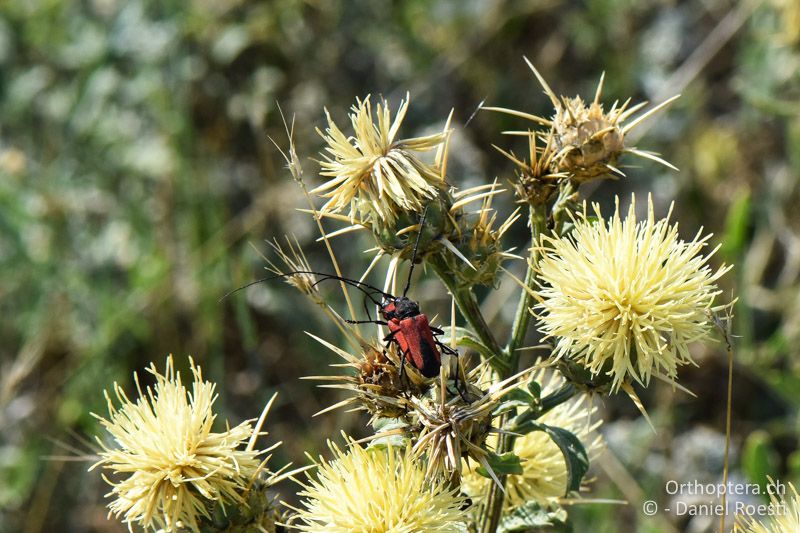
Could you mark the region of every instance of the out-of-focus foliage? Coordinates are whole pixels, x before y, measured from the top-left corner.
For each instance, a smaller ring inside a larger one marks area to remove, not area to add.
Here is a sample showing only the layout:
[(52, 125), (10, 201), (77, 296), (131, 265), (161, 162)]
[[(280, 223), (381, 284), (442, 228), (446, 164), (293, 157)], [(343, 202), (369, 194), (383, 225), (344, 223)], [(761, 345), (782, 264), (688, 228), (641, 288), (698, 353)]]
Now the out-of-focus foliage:
[[(4, 319), (0, 330), (0, 530), (118, 530), (121, 526), (106, 520), (100, 479), (84, 471), (88, 465), (46, 458), (92, 452), (73, 435), (90, 434), (95, 422), (88, 413), (103, 410), (102, 390), (168, 353), (193, 354), (220, 387), (231, 420), (253, 417), (275, 389), (282, 390), (270, 424), (274, 437), (290, 442), (276, 462), (303, 461), (302, 450), (316, 452), (343, 426), (357, 434), (363, 421), (351, 415), (310, 416), (329, 402), (331, 393), (296, 380), (333, 361), (301, 332), (326, 323), (281, 283), (264, 284), (220, 301), (225, 292), (261, 276), (263, 261), (247, 242), (268, 253), (261, 240), (293, 232), (308, 249), (312, 265), (327, 265), (310, 218), (292, 210), (305, 202), (268, 137), (286, 145), (277, 103), (295, 120), (297, 147), (301, 156), (314, 156), (322, 141), (313, 129), (324, 125), (323, 106), (340, 122), (356, 96), (385, 95), (396, 105), (407, 89), (413, 98), (406, 135), (436, 131), (454, 106), (456, 125), (464, 124), (480, 101), (545, 114), (549, 104), (521, 57), (527, 55), (558, 93), (590, 95), (604, 69), (608, 103), (622, 96), (658, 102), (679, 91), (684, 95), (647, 133), (641, 146), (658, 151), (682, 170), (677, 175), (652, 164), (626, 169), (629, 178), (601, 186), (597, 199), (632, 190), (654, 190), (657, 210), (676, 200), (675, 217), (687, 233), (703, 224), (717, 235), (724, 260), (735, 264), (737, 354), (734, 408), (735, 477), (769, 475), (800, 480), (797, 412), (800, 402), (800, 177), (800, 11), (795, 0), (729, 1), (470, 1), (130, 0), (10, 0), (0, 3), (0, 296)], [(664, 386), (642, 396), (660, 430), (655, 438), (625, 402), (607, 404), (607, 417), (624, 420), (605, 426), (611, 449), (622, 461), (598, 458), (593, 495), (629, 499), (631, 506), (592, 505), (575, 508), (576, 532), (591, 523), (593, 530), (667, 531), (706, 527), (699, 517), (642, 517), (638, 500), (646, 496), (666, 505), (665, 479), (717, 481), (721, 474), (721, 441), (724, 429), (725, 354), (721, 345), (711, 345), (695, 355), (700, 367), (683, 372), (681, 382), (698, 394), (697, 400)], [(512, 169), (489, 145), (513, 143), (499, 132), (516, 127), (510, 117), (480, 112), (466, 128), (457, 129), (451, 149), (450, 179), (464, 186), (511, 175)], [(335, 242), (346, 273), (361, 273), (363, 241), (348, 239)], [(316, 163), (303, 159), (309, 185), (319, 183)], [(496, 327), (506, 328), (507, 313), (497, 312)], [(428, 303), (445, 311), (445, 299)]]

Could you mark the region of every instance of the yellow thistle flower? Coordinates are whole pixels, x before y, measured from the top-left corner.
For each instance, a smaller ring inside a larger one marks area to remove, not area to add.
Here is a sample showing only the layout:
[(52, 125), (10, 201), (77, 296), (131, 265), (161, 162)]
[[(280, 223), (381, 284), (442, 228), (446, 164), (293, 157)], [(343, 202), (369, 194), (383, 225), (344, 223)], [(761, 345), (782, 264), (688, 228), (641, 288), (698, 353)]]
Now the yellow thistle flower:
[[(543, 507), (550, 506), (566, 495), (568, 484), (567, 464), (563, 454), (558, 446), (545, 432), (535, 431), (515, 439), (514, 452), (521, 460), (523, 474), (507, 476), (505, 505), (508, 509), (524, 505), (527, 501), (535, 501)], [(597, 408), (589, 405), (587, 395), (581, 395), (557, 406), (540, 417), (537, 421), (550, 426), (562, 428), (575, 434), (584, 445), (590, 457), (596, 454), (602, 446), (602, 439), (593, 432), (602, 424), (600, 420), (592, 421)], [(487, 493), (491, 480), (476, 473), (477, 464), (472, 463), (463, 475), (462, 490), (477, 504)], [(524, 387), (531, 379), (541, 385), (543, 397), (555, 392), (563, 386), (565, 381), (561, 374), (542, 368), (519, 386)], [(497, 443), (497, 435), (491, 435), (487, 440), (487, 446), (494, 447)]]
[(328, 145), (321, 161), (322, 175), (333, 178), (312, 191), (329, 199), (320, 211), (334, 213), (350, 206), (350, 219), (365, 221), (373, 215), (383, 223), (392, 224), (402, 212), (421, 213), (427, 201), (434, 198), (447, 187), (441, 168), (423, 163), (415, 153), (433, 150), (443, 144), (449, 136), (449, 130), (423, 137), (395, 140), (408, 108), (409, 96), (402, 102), (393, 121), (386, 102), (376, 105), (377, 124), (374, 118), (369, 96), (356, 102), (350, 115), (354, 136), (350, 137), (342, 132), (327, 113), (328, 127), (324, 132), (319, 132)]
[(791, 493), (787, 498), (785, 494), (780, 498), (774, 494), (770, 496), (770, 505), (773, 515), (759, 521), (756, 517), (737, 513), (734, 531), (738, 533), (787, 533), (800, 531), (800, 496), (792, 483), (787, 483)]
[(365, 449), (352, 442), (346, 454), (330, 441), (329, 446), (335, 458), (327, 463), (320, 457), (315, 480), (310, 478), (299, 495), (307, 499), (302, 501), (303, 509), (298, 509), (298, 518), (303, 524), (293, 526), (302, 531), (385, 533), (440, 532), (463, 531), (463, 515), (460, 509), (465, 502), (458, 491), (426, 478), (424, 466), (419, 464), (410, 449), (382, 448)]
[(102, 449), (101, 458), (92, 468), (99, 466), (116, 474), (105, 479), (114, 489), (107, 495), (115, 498), (109, 505), (110, 512), (130, 525), (136, 523), (145, 528), (173, 531), (181, 528), (199, 531), (198, 519), (210, 518), (209, 510), (213, 505), (244, 504), (243, 492), (256, 475), (261, 463), (252, 447), (238, 449), (252, 437), (253, 428), (249, 420), (222, 432), (212, 432), (212, 426), (216, 416), (212, 410), (215, 399), (215, 385), (202, 379), (201, 370), (190, 358), (190, 366), (194, 379), (191, 393), (182, 385), (179, 372), (175, 372), (172, 356), (167, 358), (165, 374), (160, 374), (153, 364), (146, 370), (156, 378), (155, 385), (144, 392), (139, 384), (138, 375), (134, 374), (139, 399), (133, 403), (118, 384), (114, 384), (114, 392), (121, 407), (116, 407), (106, 391), (109, 419), (95, 415), (113, 438), (113, 445), (97, 439)]
[(715, 273), (706, 263), (716, 249), (704, 257), (699, 255), (711, 235), (700, 238), (700, 231), (689, 243), (679, 239), (677, 225), (669, 225), (668, 218), (655, 221), (652, 200), (648, 200), (648, 219), (637, 223), (635, 215), (635, 198), (633, 198), (625, 221), (620, 218), (618, 198), (615, 216), (608, 223), (601, 218), (598, 204), (593, 205), (599, 221), (593, 223), (585, 214), (576, 221), (572, 233), (562, 238), (543, 238), (543, 256), (537, 265), (542, 283), (537, 295), (539, 303), (536, 307), (542, 331), (556, 339), (555, 355), (581, 363), (594, 375), (603, 373), (613, 377), (612, 389), (616, 390), (630, 378), (646, 386), (652, 375), (675, 380), (679, 364), (694, 363), (688, 349), (688, 343), (706, 338), (709, 333), (712, 304), (719, 291), (713, 283), (732, 267), (721, 266)]

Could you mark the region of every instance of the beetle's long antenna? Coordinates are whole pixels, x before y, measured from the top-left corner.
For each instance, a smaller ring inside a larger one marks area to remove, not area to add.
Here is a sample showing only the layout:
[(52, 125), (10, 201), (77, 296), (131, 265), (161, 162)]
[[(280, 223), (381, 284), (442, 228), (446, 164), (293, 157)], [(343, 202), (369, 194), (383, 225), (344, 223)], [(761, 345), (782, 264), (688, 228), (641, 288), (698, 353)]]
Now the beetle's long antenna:
[(405, 297), (410, 287), (413, 272), (417, 253), (419, 244), (423, 229), (428, 207), (427, 205), (423, 210), (419, 224), (419, 228), (414, 248), (412, 253), (411, 264), (406, 285), (403, 293), (403, 297)]
[(237, 292), (246, 288), (269, 280), (288, 277), (299, 274), (309, 274), (321, 277), (312, 286), (312, 287), (326, 280), (337, 280), (362, 291), (368, 297), (377, 305), (381, 305), (373, 299), (373, 294), (377, 293), (386, 298), (392, 298), (393, 296), (369, 284), (355, 280), (334, 275), (312, 271), (306, 271), (299, 270), (270, 276), (256, 280), (230, 291), (223, 296), (220, 301)]

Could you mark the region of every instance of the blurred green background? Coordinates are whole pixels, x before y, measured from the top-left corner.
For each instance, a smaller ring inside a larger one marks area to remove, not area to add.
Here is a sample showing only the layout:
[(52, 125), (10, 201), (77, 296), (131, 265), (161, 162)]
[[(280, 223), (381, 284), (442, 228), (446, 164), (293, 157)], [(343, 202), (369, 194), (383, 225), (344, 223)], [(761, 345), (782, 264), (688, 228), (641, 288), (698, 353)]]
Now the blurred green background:
[[(413, 99), (402, 136), (439, 129), (452, 107), (457, 128), (451, 152), (450, 180), (459, 187), (510, 177), (512, 168), (490, 145), (524, 148), (499, 132), (520, 126), (520, 119), (484, 112), (462, 127), (480, 101), (547, 115), (550, 105), (521, 58), (527, 55), (558, 93), (591, 97), (602, 70), (606, 72), (605, 106), (617, 99), (660, 101), (680, 91), (684, 96), (653, 121), (638, 146), (659, 152), (682, 170), (678, 174), (646, 162), (629, 160), (628, 179), (591, 185), (589, 191), (609, 209), (614, 194), (652, 191), (661, 214), (675, 200), (675, 216), (687, 237), (703, 226), (722, 247), (711, 263), (732, 262), (737, 266), (724, 280), (725, 299), (737, 295), (733, 479), (761, 483), (765, 474), (799, 482), (800, 320), (800, 5), (794, 0), (733, 1), (717, 0), (460, 1), (300, 0), (6, 0), (0, 4), (0, 336), (0, 531), (124, 531), (105, 515), (105, 483), (75, 456), (94, 453), (89, 437), (99, 431), (91, 412), (106, 414), (102, 391), (118, 381), (130, 389), (132, 373), (154, 360), (161, 369), (166, 354), (193, 355), (220, 390), (219, 408), (232, 423), (255, 416), (274, 391), (281, 393), (268, 423), (270, 439), (285, 441), (271, 464), (304, 463), (303, 450), (318, 454), (341, 430), (363, 435), (365, 418), (350, 413), (312, 414), (342, 397), (297, 378), (326, 372), (336, 357), (307, 337), (304, 329), (337, 340), (335, 329), (311, 305), (282, 283), (262, 284), (220, 301), (224, 293), (264, 275), (265, 240), (294, 233), (317, 268), (330, 270), (311, 218), (294, 210), (305, 202), (269, 138), (287, 144), (277, 105), (296, 120), (296, 140), (310, 186), (318, 183), (316, 158), (326, 105), (341, 125), (356, 96), (385, 95), (394, 109), (407, 89)], [(604, 400), (604, 432), (613, 455), (595, 461), (590, 498), (626, 499), (631, 505), (582, 504), (571, 507), (576, 531), (706, 531), (707, 517), (645, 516), (640, 511), (644, 498), (675, 506), (664, 481), (720, 480), (724, 437), (726, 356), (721, 343), (694, 346), (698, 367), (683, 368), (680, 382), (698, 395), (697, 399), (659, 384), (640, 392), (659, 430), (654, 436), (625, 397)], [(334, 241), (345, 272), (358, 276), (367, 262), (367, 238)], [(428, 277), (411, 292), (441, 295), (426, 299), (427, 308), (447, 313), (448, 303), (437, 282)], [(506, 238), (509, 245), (527, 246), (521, 225)], [(505, 329), (510, 310), (496, 309), (494, 325)], [(287, 482), (280, 495), (292, 502), (294, 487)], [(497, 207), (506, 214), (513, 203), (507, 196)]]

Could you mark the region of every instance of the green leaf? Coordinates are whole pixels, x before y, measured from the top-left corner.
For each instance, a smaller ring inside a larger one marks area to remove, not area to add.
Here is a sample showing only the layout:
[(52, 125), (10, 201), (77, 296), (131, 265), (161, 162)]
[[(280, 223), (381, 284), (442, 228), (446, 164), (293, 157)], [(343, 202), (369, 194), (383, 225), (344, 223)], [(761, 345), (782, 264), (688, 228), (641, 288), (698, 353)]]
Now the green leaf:
[(541, 385), (537, 382), (532, 379), (527, 383), (527, 388), (529, 392), (532, 396), (538, 400), (541, 398)]
[(575, 434), (565, 429), (543, 424), (539, 424), (540, 429), (546, 432), (559, 447), (564, 455), (567, 467), (568, 476), (567, 493), (579, 490), (581, 482), (588, 469), (589, 463), (588, 455), (583, 445)]
[(575, 394), (576, 391), (574, 385), (567, 383), (560, 388), (541, 399), (541, 410), (540, 415), (565, 402), (572, 398)]
[[(512, 452), (508, 452), (500, 455), (490, 452), (487, 460), (489, 464), (496, 476), (506, 475), (510, 474), (515, 475), (521, 475), (523, 471), (520, 459), (517, 455)], [(480, 475), (491, 479), (489, 472), (483, 466), (479, 466), (476, 470)]]
[(538, 402), (537, 398), (526, 391), (518, 388), (515, 388), (508, 391), (503, 395), (499, 406), (493, 411), (493, 415), (497, 416), (501, 414), (518, 408), (535, 409)]
[[(466, 328), (460, 327), (455, 327), (455, 335), (456, 345), (459, 346), (475, 350), (480, 354), (482, 358), (487, 360), (495, 357), (495, 354), (481, 342), (474, 332)], [(451, 344), (450, 333), (451, 328), (447, 327), (446, 328), (442, 328), (446, 334), (439, 339), (445, 344), (449, 345)]]
[(507, 431), (524, 435), (534, 431), (542, 430), (535, 421), (538, 416), (538, 412), (533, 410), (526, 410), (509, 420), (509, 422), (502, 428)]
[(371, 424), (376, 433), (385, 432), (397, 429), (404, 429), (408, 427), (408, 422), (401, 418), (397, 418), (377, 417)]
[(750, 482), (758, 484), (762, 488), (762, 493), (766, 493), (767, 475), (775, 478), (778, 471), (779, 463), (779, 457), (772, 444), (769, 434), (762, 430), (755, 430), (747, 438), (743, 448), (741, 464), (742, 468)]
[[(390, 446), (393, 448), (405, 448), (409, 440), (405, 433), (408, 428), (408, 423), (399, 418), (377, 418), (371, 423), (377, 437), (370, 441), (366, 448), (371, 449), (384, 449)], [(403, 430), (404, 433), (392, 433), (398, 430)], [(382, 434), (391, 433), (393, 434), (380, 436)]]
[(497, 530), (500, 533), (505, 533), (527, 531), (536, 528), (550, 527), (559, 523), (564, 523), (567, 518), (567, 514), (561, 507), (554, 510), (549, 510), (541, 506), (535, 501), (529, 501), (524, 505), (515, 509), (512, 513), (508, 514), (502, 518)]

